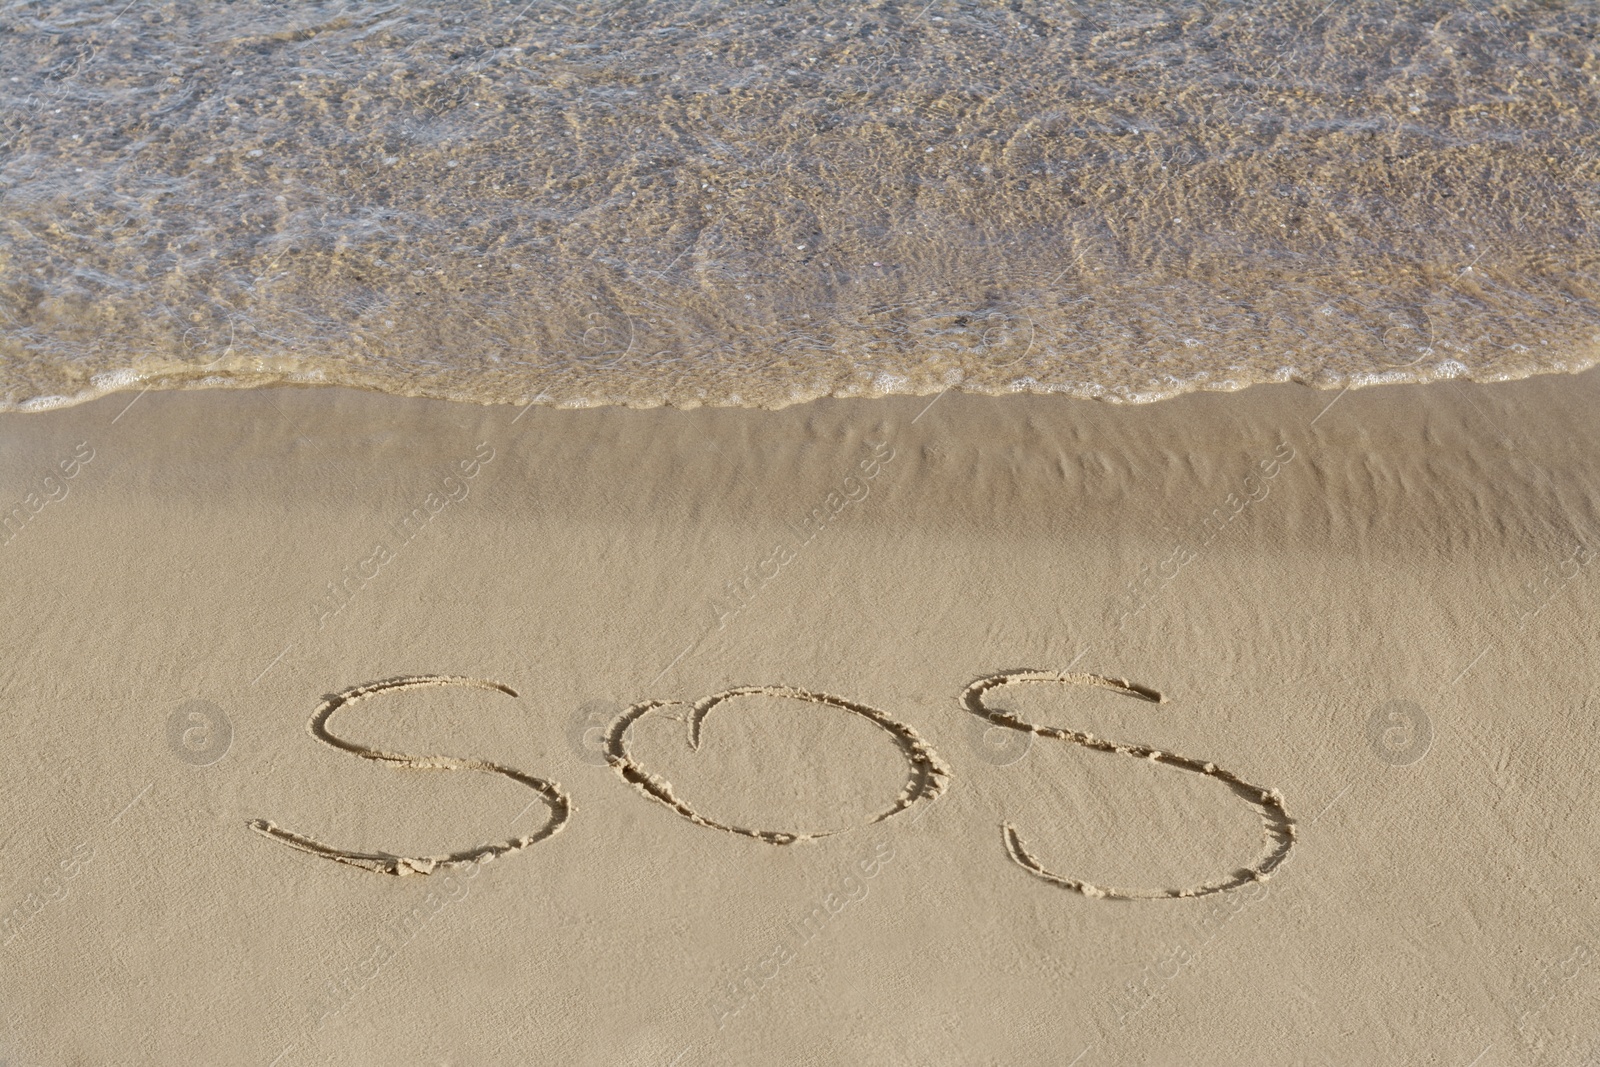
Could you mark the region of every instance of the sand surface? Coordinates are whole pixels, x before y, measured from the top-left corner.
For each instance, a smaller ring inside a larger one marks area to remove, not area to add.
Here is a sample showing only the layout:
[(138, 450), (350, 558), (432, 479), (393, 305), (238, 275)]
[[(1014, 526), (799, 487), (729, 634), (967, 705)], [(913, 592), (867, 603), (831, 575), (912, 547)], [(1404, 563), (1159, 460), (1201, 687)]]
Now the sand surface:
[[(68, 410), (0, 416), (3, 768), (0, 784), (0, 1060), (7, 1063), (896, 1064), (1584, 1064), (1600, 1053), (1595, 716), (1600, 374), (1485, 386), (1442, 383), (1333, 393), (1280, 385), (1132, 408), (1019, 396), (824, 401), (774, 412), (485, 408), (328, 389), (119, 394)], [(251, 819), (391, 871), (399, 878), (296, 848), (250, 828)], [(968, 694), (974, 682), (1027, 671), (1041, 677)], [(355, 695), (353, 689), (404, 677), (446, 680)]]

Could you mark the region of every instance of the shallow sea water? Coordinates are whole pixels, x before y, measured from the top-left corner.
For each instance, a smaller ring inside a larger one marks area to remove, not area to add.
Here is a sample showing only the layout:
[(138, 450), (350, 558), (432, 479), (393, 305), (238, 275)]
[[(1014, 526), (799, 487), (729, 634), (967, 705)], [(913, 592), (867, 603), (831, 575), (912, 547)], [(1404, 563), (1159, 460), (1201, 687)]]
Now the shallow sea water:
[(867, 4), (693, 2), (178, 3), (70, 1), (0, 5), (0, 407), (43, 407), (119, 389), (315, 381), (482, 402), (783, 405), (826, 395), (1033, 391), (1136, 401), (1289, 378), (1326, 386), (1457, 377), (1491, 381), (1600, 363), (1600, 7), (1593, 3), (1061, 3), (1042, 0), (885, 0)]

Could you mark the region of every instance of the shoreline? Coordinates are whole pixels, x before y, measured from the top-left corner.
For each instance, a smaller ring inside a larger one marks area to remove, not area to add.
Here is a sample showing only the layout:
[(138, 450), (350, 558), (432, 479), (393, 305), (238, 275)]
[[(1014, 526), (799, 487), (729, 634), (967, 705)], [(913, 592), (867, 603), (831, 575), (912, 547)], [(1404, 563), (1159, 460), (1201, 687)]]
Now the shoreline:
[[(1286, 366), (1266, 377), (1241, 382), (1230, 379), (1212, 382), (1209, 375), (1171, 383), (1170, 388), (1150, 392), (1114, 388), (1094, 383), (1042, 387), (1033, 379), (1020, 379), (1003, 386), (980, 388), (973, 382), (959, 382), (939, 388), (931, 384), (918, 391), (878, 391), (879, 380), (861, 384), (856, 391), (816, 391), (775, 404), (748, 404), (732, 388), (724, 399), (710, 401), (663, 397), (641, 401), (620, 396), (601, 399), (581, 397), (545, 404), (550, 410), (734, 410), (781, 411), (795, 406), (830, 401), (888, 400), (942, 397), (948, 393), (986, 398), (1028, 397), (1097, 402), (1117, 407), (1140, 407), (1197, 395), (1242, 393), (1258, 387), (1295, 386), (1322, 392), (1363, 390), (1380, 387), (1442, 384), (1501, 385), (1549, 376), (1578, 376), (1600, 367), (1600, 353), (1586, 359), (1578, 358), (1477, 377), (1458, 361), (1445, 359), (1422, 374), (1407, 376), (1408, 363), (1377, 371), (1329, 372), (1314, 380)], [(547, 399), (547, 390), (513, 399), (464, 393), (396, 390), (392, 381), (330, 381), (322, 369), (286, 374), (225, 377), (158, 377), (147, 385), (150, 376), (130, 369), (94, 376), (108, 381), (70, 395), (49, 394), (0, 404), (0, 415), (38, 413), (75, 407), (127, 393), (233, 391), (284, 388), (345, 389), (403, 400), (423, 400), (489, 407), (532, 407)]]

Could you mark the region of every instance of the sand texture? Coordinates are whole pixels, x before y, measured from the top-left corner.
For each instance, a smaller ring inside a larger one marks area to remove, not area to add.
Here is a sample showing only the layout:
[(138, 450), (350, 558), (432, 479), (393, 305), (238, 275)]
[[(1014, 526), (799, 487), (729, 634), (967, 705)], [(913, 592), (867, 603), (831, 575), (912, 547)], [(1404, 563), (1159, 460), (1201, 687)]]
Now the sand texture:
[(116, 1064), (1102, 1064), (1587, 1064), (1600, 1055), (1595, 727), (1600, 373), (1489, 385), (1442, 383), (1337, 392), (1278, 384), (1130, 408), (1048, 397), (826, 400), (773, 411), (482, 407), (328, 389), (123, 393), (64, 410), (0, 415), (0, 649), (5, 772), (0, 782), (0, 1062), (17, 1065)]

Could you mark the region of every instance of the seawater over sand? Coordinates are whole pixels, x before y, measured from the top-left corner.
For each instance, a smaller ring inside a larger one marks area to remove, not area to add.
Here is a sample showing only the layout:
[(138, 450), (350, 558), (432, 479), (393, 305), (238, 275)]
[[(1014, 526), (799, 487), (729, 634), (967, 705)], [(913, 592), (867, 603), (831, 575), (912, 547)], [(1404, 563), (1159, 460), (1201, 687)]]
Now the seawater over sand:
[(119, 388), (313, 381), (484, 402), (782, 405), (823, 395), (1053, 391), (1129, 402), (1287, 378), (1331, 385), (1463, 376), (1483, 380), (1586, 367), (1600, 358), (1600, 9), (1594, 4), (1220, 4), (885, 2), (864, 4), (663, 2), (131, 5), (69, 2), (0, 9), (0, 405), (49, 406)]

